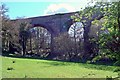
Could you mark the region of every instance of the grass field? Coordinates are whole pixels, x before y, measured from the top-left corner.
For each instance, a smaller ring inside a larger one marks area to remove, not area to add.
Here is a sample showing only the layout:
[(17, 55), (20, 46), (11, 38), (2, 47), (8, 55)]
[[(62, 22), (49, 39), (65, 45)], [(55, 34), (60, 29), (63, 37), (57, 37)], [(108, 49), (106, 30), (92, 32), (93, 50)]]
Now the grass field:
[(117, 75), (117, 73), (112, 71), (117, 67), (113, 66), (98, 65), (88, 64), (78, 63), (64, 62), (54, 61), (44, 60), (30, 59), (16, 58), (6, 57), (2, 57), (2, 78), (106, 78), (106, 76), (112, 77), (116, 77)]

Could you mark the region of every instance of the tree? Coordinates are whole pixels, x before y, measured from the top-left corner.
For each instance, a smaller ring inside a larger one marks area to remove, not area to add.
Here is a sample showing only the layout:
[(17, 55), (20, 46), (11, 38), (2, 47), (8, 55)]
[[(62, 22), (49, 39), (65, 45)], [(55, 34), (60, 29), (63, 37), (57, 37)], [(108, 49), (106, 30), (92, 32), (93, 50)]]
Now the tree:
[(76, 22), (72, 25), (71, 26), (68, 32), (71, 38), (71, 40), (73, 40), (75, 44), (74, 45), (75, 51), (73, 52), (77, 54), (78, 53), (82, 53), (82, 48), (81, 50), (82, 44), (81, 44), (83, 41), (83, 34), (84, 30), (83, 32), (83, 27), (82, 23), (78, 22)]
[(29, 36), (29, 40), (30, 44), (28, 45), (30, 45), (30, 49), (31, 53), (33, 53), (32, 48), (32, 33), (30, 29), (28, 31)]
[[(0, 17), (2, 21), (2, 28), (0, 32), (1, 32), (2, 41), (2, 45), (3, 47), (2, 48), (4, 51), (7, 46), (7, 40), (8, 30), (6, 29), (8, 29), (6, 25), (6, 24), (8, 21), (9, 20), (6, 14), (7, 11), (8, 13), (8, 9), (6, 8), (5, 4), (1, 4), (0, 7)], [(7, 49), (8, 49), (8, 48), (7, 47)]]
[(57, 53), (58, 59), (66, 60), (71, 61), (72, 59), (77, 53), (73, 53), (75, 52), (74, 41), (70, 39), (72, 38), (70, 38), (68, 33), (64, 33), (62, 34), (57, 37), (56, 36), (54, 40), (55, 42), (55, 52)]
[[(116, 2), (106, 3), (98, 2), (93, 6), (88, 6), (82, 11), (80, 11), (80, 13), (72, 17), (75, 21), (79, 21), (83, 23), (84, 27), (84, 56), (85, 54), (86, 58), (90, 58), (89, 57), (93, 52), (92, 47), (90, 35), (89, 36), (91, 26), (93, 21), (100, 22), (99, 20), (102, 19), (105, 21), (101, 24), (103, 25), (99, 24), (98, 24), (100, 28), (99, 29), (101, 28), (101, 30), (97, 30), (99, 31), (99, 35), (98, 32), (95, 34), (98, 34), (99, 39), (98, 40), (96, 39), (97, 41), (98, 42), (94, 44), (98, 44), (99, 48), (98, 52), (95, 53), (98, 54), (106, 54), (111, 53), (116, 55), (117, 60), (119, 59), (118, 56), (119, 58), (120, 48), (117, 46), (120, 46), (120, 39), (119, 41), (120, 37), (120, 26), (119, 28), (120, 24), (120, 17), (119, 19), (120, 15), (119, 16), (120, 12), (119, 11), (120, 7), (120, 2), (114, 3)], [(95, 39), (95, 38), (91, 38), (94, 39)]]
[(103, 16), (103, 14), (98, 10), (97, 9), (99, 8), (95, 8), (92, 6), (87, 6), (84, 10), (79, 12), (79, 13), (74, 15), (72, 18), (73, 19), (77, 22), (81, 22), (82, 23), (84, 27), (83, 26), (84, 32), (83, 36), (84, 38), (84, 45), (83, 50), (84, 48), (83, 56), (85, 60), (89, 59), (90, 58), (89, 55), (90, 57), (93, 52), (91, 46), (92, 48), (90, 41), (90, 35), (89, 37), (90, 30), (92, 23), (92, 21), (101, 19)]
[[(104, 9), (104, 14), (105, 12), (104, 16), (106, 17), (102, 18), (106, 21), (101, 25), (104, 26), (100, 29), (104, 30), (104, 34), (103, 32), (100, 36), (100, 42), (99, 40), (101, 54), (108, 55), (112, 58), (116, 58), (118, 60), (117, 63), (119, 63), (118, 65), (120, 65), (120, 7), (120, 2), (114, 2), (110, 3), (104, 4), (105, 5), (103, 9)], [(100, 5), (102, 6), (101, 3)]]
[(15, 25), (14, 21), (12, 21), (10, 20), (8, 15), (6, 14), (8, 11), (8, 9), (5, 4), (1, 4), (0, 7), (0, 17), (2, 20), (2, 28), (0, 34), (1, 34), (2, 42), (2, 48), (3, 52), (6, 51), (10, 53), (13, 53), (17, 51), (17, 52), (20, 51), (19, 48), (19, 39), (18, 35), (19, 33), (17, 25), (16, 27), (14, 27)]
[(23, 52), (23, 56), (25, 56), (26, 52), (26, 47), (27, 41), (29, 37), (28, 27), (28, 23), (26, 22), (22, 22), (21, 24), (20, 22), (19, 34), (20, 40), (19, 40), (22, 47)]
[(120, 9), (120, 2), (103, 3), (102, 3), (98, 2), (97, 2), (95, 6), (93, 7), (102, 12), (103, 13), (102, 22), (101, 24), (100, 22), (102, 21), (96, 20), (94, 20), (93, 23), (97, 24), (100, 28), (99, 32), (96, 33), (99, 33), (98, 38), (99, 36), (99, 41), (98, 39), (97, 44), (99, 44), (99, 49), (98, 56), (103, 56), (100, 58), (104, 58), (106, 57), (111, 59), (115, 59), (119, 60), (117, 61), (119, 64), (120, 60), (120, 56), (119, 58), (120, 54), (119, 55), (120, 51), (120, 35), (119, 37), (120, 33), (120, 29), (119, 26), (120, 20), (119, 22), (120, 17), (119, 16), (120, 12), (119, 7)]
[(0, 7), (0, 17), (2, 20), (2, 28), (0, 32), (2, 40), (2, 48), (3, 52), (6, 51), (10, 51), (10, 44), (13, 40), (13, 38), (15, 35), (16, 34), (11, 31), (14, 29), (11, 22), (10, 21), (9, 17), (6, 13), (8, 12), (8, 9), (5, 4), (1, 4)]

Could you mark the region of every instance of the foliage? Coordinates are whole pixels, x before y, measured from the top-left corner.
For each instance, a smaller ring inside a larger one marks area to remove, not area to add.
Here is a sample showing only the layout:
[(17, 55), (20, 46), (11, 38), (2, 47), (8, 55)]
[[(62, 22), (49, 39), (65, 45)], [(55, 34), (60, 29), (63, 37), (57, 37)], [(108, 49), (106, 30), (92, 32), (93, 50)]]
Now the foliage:
[(28, 24), (30, 23), (26, 22), (20, 22), (19, 25), (20, 25), (19, 30), (19, 37), (20, 37), (19, 41), (22, 47), (23, 52), (23, 56), (25, 56), (26, 52), (26, 47), (27, 41), (30, 35), (28, 31), (28, 26), (29, 28)]
[(116, 68), (115, 67), (114, 72), (120, 72), (120, 67)]
[(120, 19), (119, 15), (120, 11), (119, 13), (120, 9), (119, 11), (120, 6), (120, 2), (116, 3), (114, 3), (104, 4), (108, 7), (103, 8), (104, 10), (104, 16), (103, 18), (105, 22), (102, 24), (102, 28), (100, 29), (104, 32), (100, 34), (99, 37), (99, 42), (100, 54), (104, 54), (108, 55), (109, 54), (113, 55), (114, 58), (114, 55), (116, 59), (119, 60), (120, 58), (120, 28), (119, 23), (120, 23), (119, 19)]
[(9, 41), (8, 38), (10, 37), (9, 30), (10, 27), (8, 26), (9, 24), (9, 19), (7, 15), (6, 16), (6, 12), (8, 12), (8, 10), (5, 5), (6, 4), (1, 4), (0, 7), (0, 18), (2, 18), (2, 28), (0, 32), (1, 32), (2, 40), (2, 44), (3, 42), (2, 47), (3, 45), (3, 50), (5, 50), (5, 48), (8, 49), (7, 46), (7, 42)]
[(115, 62), (114, 65), (119, 66), (120, 66), (120, 60), (119, 60)]
[(8, 67), (7, 70), (14, 70), (14, 68), (10, 67)]
[(10, 20), (8, 14), (7, 16), (8, 9), (5, 4), (1, 4), (0, 6), (1, 8), (0, 12), (1, 10), (2, 24), (2, 28), (1, 32), (2, 36), (2, 48), (3, 56), (4, 54), (9, 52), (10, 53), (19, 52), (20, 50), (19, 42), (19, 38), (18, 35), (19, 37), (18, 33), (19, 35), (18, 26), (16, 26), (15, 22)]
[[(5, 51), (10, 52), (11, 50), (11, 46), (9, 46), (13, 44), (10, 43), (12, 43), (16, 44), (17, 42), (16, 38), (17, 39), (16, 37), (17, 35), (16, 27), (12, 26), (13, 23), (10, 21), (9, 17), (6, 13), (8, 12), (8, 9), (5, 4), (1, 4), (0, 7), (1, 10), (0, 11), (1, 12), (0, 16), (2, 19), (2, 27), (1, 32), (2, 36), (1, 34), (2, 38), (2, 51), (4, 52)], [(12, 47), (13, 47), (14, 46), (12, 46)]]
[[(91, 49), (92, 50), (88, 52), (90, 55), (94, 53), (96, 53), (93, 58), (95, 59), (93, 60), (98, 59), (102, 58), (98, 55), (105, 55), (111, 58), (111, 57), (118, 60), (119, 62), (120, 56), (120, 14), (119, 16), (120, 12), (120, 2), (112, 2), (108, 3), (96, 2), (97, 3), (93, 6), (87, 6), (84, 10), (79, 12), (79, 14), (77, 14), (74, 16), (71, 17), (76, 21), (81, 21), (83, 23), (84, 27), (84, 52), (85, 50), (84, 54), (88, 53), (86, 51), (86, 50), (88, 51), (87, 47), (88, 45), (90, 49), (89, 50)], [(92, 37), (89, 34), (88, 36), (90, 29), (89, 27), (93, 24), (94, 24), (99, 27), (97, 32), (96, 33), (96, 34), (97, 37), (90, 38)], [(98, 57), (94, 58), (96, 56)], [(94, 45), (89, 45), (92, 44)], [(96, 51), (93, 51), (94, 50)]]

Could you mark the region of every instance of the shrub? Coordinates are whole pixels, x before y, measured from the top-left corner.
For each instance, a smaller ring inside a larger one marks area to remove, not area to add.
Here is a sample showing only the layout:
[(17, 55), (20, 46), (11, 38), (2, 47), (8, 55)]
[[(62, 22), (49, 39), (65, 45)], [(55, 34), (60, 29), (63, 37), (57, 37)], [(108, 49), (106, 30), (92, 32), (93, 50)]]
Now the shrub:
[(7, 70), (14, 70), (14, 68), (10, 67), (8, 67)]
[(120, 67), (118, 67), (114, 69), (114, 72), (120, 72)]
[(85, 62), (88, 64), (89, 64), (92, 62), (90, 61)]
[(118, 72), (118, 76), (120, 79), (120, 72)]
[(95, 57), (92, 59), (92, 62), (95, 62), (101, 59), (101, 56), (99, 55)]
[(12, 63), (15, 63), (15, 61), (12, 61)]
[(27, 75), (25, 75), (24, 78), (27, 78)]
[(110, 76), (106, 76), (106, 80), (112, 80), (114, 79)]
[(116, 66), (120, 66), (120, 60), (119, 60), (115, 62), (114, 65)]

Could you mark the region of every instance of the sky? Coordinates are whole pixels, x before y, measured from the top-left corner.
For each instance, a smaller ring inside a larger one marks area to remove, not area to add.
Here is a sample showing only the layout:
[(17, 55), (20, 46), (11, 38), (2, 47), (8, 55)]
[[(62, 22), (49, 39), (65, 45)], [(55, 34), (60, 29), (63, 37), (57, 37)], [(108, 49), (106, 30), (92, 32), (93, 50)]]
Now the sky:
[(82, 0), (76, 1), (78, 0), (74, 1), (76, 0), (72, 1), (73, 0), (69, 1), (64, 0), (62, 1), (39, 1), (33, 2), (35, 1), (31, 2), (26, 2), (28, 1), (24, 2), (21, 2), (23, 1), (17, 2), (9, 1), (3, 2), (9, 9), (8, 13), (7, 13), (11, 19), (16, 19), (18, 17), (35, 17), (40, 16), (51, 15), (59, 13), (65, 13), (79, 11), (87, 5), (88, 1), (89, 0)]

